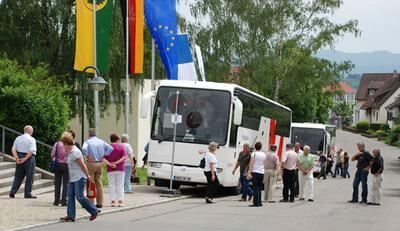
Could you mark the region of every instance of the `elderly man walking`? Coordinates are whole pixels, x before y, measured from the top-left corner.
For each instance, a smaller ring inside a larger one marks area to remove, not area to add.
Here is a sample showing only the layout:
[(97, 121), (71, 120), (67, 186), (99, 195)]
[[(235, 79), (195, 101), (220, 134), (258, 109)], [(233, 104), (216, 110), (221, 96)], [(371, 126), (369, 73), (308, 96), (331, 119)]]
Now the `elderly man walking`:
[(276, 186), (278, 170), (280, 166), (279, 163), (279, 159), (277, 155), (277, 146), (273, 143), (270, 147), (270, 151), (266, 153), (265, 167), (264, 184), (264, 200), (269, 203), (273, 203), (275, 202), (273, 199), (274, 194)]
[(249, 144), (245, 143), (244, 145), (243, 143), (243, 151), (240, 152), (234, 169), (232, 172), (233, 176), (235, 173), (238, 167), (239, 167), (240, 173), (240, 181), (241, 185), (242, 197), (239, 201), (247, 201), (247, 196), (249, 201), (251, 200), (253, 195), (253, 190), (250, 188), (249, 183), (249, 179), (248, 181), (246, 177), (247, 177), (246, 173), (248, 169), (251, 157), (251, 150)]
[(313, 174), (314, 160), (313, 156), (309, 154), (310, 150), (310, 147), (306, 145), (303, 149), (303, 153), (299, 155), (297, 164), (299, 171), (298, 177), (299, 181), (299, 200), (305, 200), (305, 199), (311, 202), (313, 202)]
[(351, 160), (353, 161), (357, 160), (357, 169), (354, 177), (353, 184), (353, 191), (352, 200), (348, 201), (350, 203), (358, 203), (359, 191), (359, 185), (361, 182), (362, 186), (362, 201), (359, 203), (367, 203), (368, 191), (368, 187), (367, 182), (368, 178), (369, 170), (371, 166), (373, 159), (372, 155), (367, 151), (365, 149), (365, 143), (361, 142), (357, 144), (357, 145), (359, 152), (354, 156), (353, 156)]
[(370, 205), (378, 205), (378, 207), (381, 203), (382, 191), (382, 186), (384, 165), (384, 161), (380, 154), (380, 150), (378, 149), (374, 149), (373, 151), (374, 159), (372, 163), (371, 169), (372, 179), (372, 183), (370, 201), (367, 203)]
[[(296, 152), (293, 151), (293, 147), (290, 143), (286, 145), (286, 151), (281, 160), (283, 169), (283, 173), (282, 177), (283, 181), (283, 199), (279, 201), (281, 202), (294, 202), (295, 192), (296, 170), (298, 157), (296, 153)], [(290, 192), (290, 201), (289, 198), (289, 190)]]
[(34, 199), (38, 197), (32, 195), (32, 187), (34, 179), (34, 175), (36, 164), (35, 158), (37, 149), (36, 146), (36, 140), (32, 137), (33, 131), (33, 127), (29, 125), (24, 127), (24, 134), (17, 137), (13, 145), (12, 150), (12, 154), (16, 160), (16, 166), (15, 175), (12, 187), (9, 195), (11, 199), (14, 198), (20, 187), (25, 177), (26, 177), (25, 183), (24, 194), (25, 199), (26, 198)]
[(89, 174), (94, 181), (96, 188), (96, 208), (102, 208), (103, 202), (103, 197), (102, 174), (102, 163), (104, 156), (108, 156), (112, 151), (113, 147), (101, 139), (96, 136), (96, 128), (89, 128), (89, 139), (82, 145), (82, 150), (87, 162), (87, 166)]

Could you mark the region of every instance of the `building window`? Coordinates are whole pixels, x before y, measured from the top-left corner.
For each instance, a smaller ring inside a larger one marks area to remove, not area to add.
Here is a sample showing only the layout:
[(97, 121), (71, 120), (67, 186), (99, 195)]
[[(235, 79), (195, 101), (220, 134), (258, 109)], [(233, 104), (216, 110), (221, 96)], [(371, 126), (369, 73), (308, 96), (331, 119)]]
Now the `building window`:
[(368, 95), (372, 96), (373, 94), (374, 96), (375, 90), (376, 89), (369, 89), (368, 91)]
[(377, 111), (376, 114), (376, 121), (378, 121), (379, 115), (379, 111)]

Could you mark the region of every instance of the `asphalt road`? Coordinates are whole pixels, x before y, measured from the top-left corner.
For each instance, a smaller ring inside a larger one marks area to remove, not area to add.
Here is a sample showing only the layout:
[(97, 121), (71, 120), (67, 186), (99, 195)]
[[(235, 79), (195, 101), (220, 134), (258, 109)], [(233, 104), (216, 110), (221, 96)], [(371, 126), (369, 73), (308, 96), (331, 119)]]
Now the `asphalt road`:
[[(351, 155), (356, 152), (356, 141), (365, 141), (368, 150), (375, 148), (380, 148), (385, 161), (385, 168), (383, 186), (383, 200), (381, 206), (371, 206), (347, 203), (347, 200), (351, 199), (353, 174), (355, 170), (354, 163), (351, 163), (350, 169), (351, 179), (334, 179), (330, 177), (326, 180), (315, 180), (314, 187), (315, 202), (305, 202), (264, 204), (263, 207), (254, 208), (248, 207), (249, 202), (237, 202), (238, 196), (228, 196), (218, 198), (217, 203), (209, 205), (204, 203), (203, 199), (197, 197), (159, 205), (152, 206), (124, 212), (100, 216), (95, 222), (83, 221), (77, 221), (76, 223), (58, 224), (38, 228), (33, 230), (99, 230), (112, 230), (116, 231), (129, 230), (161, 230), (166, 231), (187, 230), (191, 231), (204, 230), (291, 230), (301, 231), (320, 230), (328, 231), (332, 230), (373, 230), (396, 231), (400, 230), (400, 184), (399, 180), (400, 168), (400, 160), (397, 159), (400, 154), (400, 149), (350, 133), (337, 131), (337, 145), (345, 150)], [(281, 188), (276, 191), (276, 199), (281, 199)]]

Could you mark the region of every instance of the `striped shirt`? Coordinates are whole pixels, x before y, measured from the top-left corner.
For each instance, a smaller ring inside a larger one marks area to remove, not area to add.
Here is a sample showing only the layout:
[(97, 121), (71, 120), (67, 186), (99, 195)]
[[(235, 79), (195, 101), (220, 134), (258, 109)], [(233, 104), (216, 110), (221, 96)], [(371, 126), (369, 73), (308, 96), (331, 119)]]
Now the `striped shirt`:
[(83, 144), (82, 148), (84, 156), (87, 157), (88, 155), (92, 157), (94, 161), (99, 162), (103, 161), (104, 156), (108, 156), (113, 150), (113, 147), (109, 144), (101, 139), (100, 139), (95, 136), (94, 136), (90, 138)]

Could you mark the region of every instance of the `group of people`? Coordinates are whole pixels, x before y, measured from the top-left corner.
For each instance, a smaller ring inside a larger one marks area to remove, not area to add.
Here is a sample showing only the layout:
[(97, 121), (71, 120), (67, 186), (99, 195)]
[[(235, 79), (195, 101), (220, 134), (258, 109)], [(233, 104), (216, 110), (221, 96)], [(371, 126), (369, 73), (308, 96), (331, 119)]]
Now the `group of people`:
[[(123, 134), (121, 137), (115, 133), (110, 134), (110, 144), (101, 139), (96, 136), (96, 130), (93, 128), (89, 128), (89, 137), (81, 147), (75, 140), (75, 133), (71, 129), (63, 133), (59, 141), (54, 144), (51, 154), (51, 158), (55, 162), (54, 173), (54, 206), (62, 205), (67, 207), (67, 216), (60, 218), (63, 221), (75, 221), (75, 198), (91, 215), (89, 220), (94, 220), (97, 216), (103, 206), (102, 163), (105, 163), (109, 184), (110, 203), (112, 207), (124, 207), (124, 193), (133, 193), (130, 178), (131, 174), (136, 162), (131, 145), (128, 143), (129, 139), (129, 135)], [(14, 181), (9, 196), (14, 198), (21, 185), (25, 177), (25, 198), (38, 198), (32, 194), (33, 178), (36, 164), (35, 160), (36, 150), (36, 140), (32, 137), (33, 131), (32, 126), (28, 125), (24, 127), (24, 134), (16, 138), (12, 149), (12, 153), (17, 163)], [(88, 181), (95, 185), (95, 197), (88, 199), (84, 194), (85, 189)]]
[[(278, 178), (281, 174), (283, 183), (282, 198), (279, 202), (294, 202), (297, 196), (299, 201), (306, 200), (310, 202), (314, 201), (313, 193), (314, 171), (315, 164), (313, 155), (310, 154), (310, 147), (306, 145), (301, 149), (301, 145), (297, 142), (294, 146), (289, 143), (286, 146), (286, 152), (279, 158), (277, 152), (277, 146), (273, 143), (267, 152), (262, 151), (262, 142), (257, 142), (254, 146), (253, 152), (249, 144), (243, 144), (243, 148), (238, 157), (237, 162), (232, 172), (234, 176), (238, 168), (240, 173), (241, 193), (242, 195), (239, 201), (253, 201), (250, 207), (258, 207), (263, 205), (263, 202), (274, 203), (274, 195)], [(353, 187), (353, 198), (348, 202), (353, 203), (358, 202), (358, 192), (359, 184), (362, 183), (362, 199), (360, 203), (375, 205), (380, 205), (383, 175), (383, 158), (381, 157), (379, 149), (374, 149), (371, 155), (365, 148), (365, 144), (361, 142), (357, 144), (359, 152), (350, 159), (357, 162), (357, 170), (354, 178)], [(213, 198), (219, 186), (217, 171), (218, 162), (216, 157), (217, 143), (211, 142), (209, 145), (209, 152), (205, 153), (204, 157), (205, 161), (204, 173), (207, 179), (207, 186), (205, 199), (207, 203), (214, 203)], [(350, 157), (341, 149), (335, 155), (336, 160), (335, 173), (331, 173), (334, 177), (339, 174), (344, 177), (349, 176), (348, 171)], [(319, 162), (320, 160), (321, 169), (319, 177), (322, 175), (326, 179), (327, 166), (328, 162), (331, 157), (320, 154)], [(368, 190), (367, 182), (369, 172), (373, 174), (370, 200), (367, 202)], [(264, 188), (264, 197), (262, 198), (262, 188)]]

